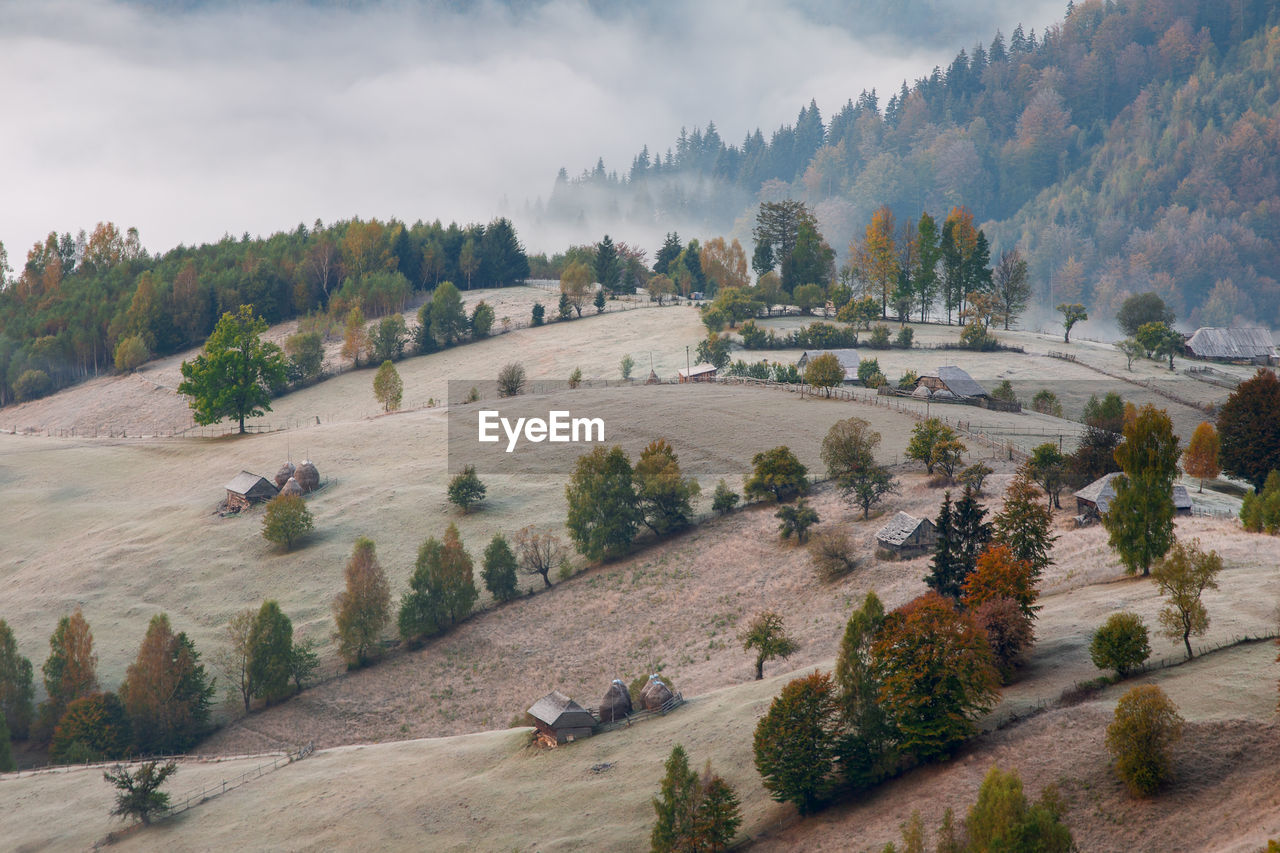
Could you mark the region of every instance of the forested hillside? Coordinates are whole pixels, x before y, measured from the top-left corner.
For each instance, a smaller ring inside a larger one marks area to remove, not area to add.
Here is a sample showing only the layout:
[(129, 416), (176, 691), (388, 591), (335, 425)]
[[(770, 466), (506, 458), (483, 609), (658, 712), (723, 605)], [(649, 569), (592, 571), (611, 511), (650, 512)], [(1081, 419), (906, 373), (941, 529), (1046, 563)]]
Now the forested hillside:
[(31, 248), (24, 263), (10, 275), (0, 243), (0, 404), (30, 399), (116, 365), (121, 342), (129, 342), (129, 364), (202, 344), (223, 312), (251, 303), (256, 314), (272, 323), (313, 312), (325, 312), (338, 323), (357, 305), (368, 318), (403, 309), (416, 290), (433, 288), (439, 281), (452, 280), (461, 288), (506, 286), (529, 277), (529, 262), (510, 221), (500, 218), (488, 225), (466, 226), (355, 219), (326, 226), (319, 222), (264, 239), (226, 237), (218, 243), (148, 255), (133, 228), (123, 233), (112, 223), (99, 224), (92, 234), (53, 233)]
[(993, 241), (993, 256), (1017, 244), (1027, 258), (1042, 306), (1079, 301), (1107, 317), (1128, 294), (1152, 289), (1168, 301), (1184, 324), (1228, 324), (1238, 317), (1279, 325), (1280, 197), (1280, 5), (1272, 0), (1202, 3), (1189, 0), (1092, 0), (1069, 6), (1064, 20), (1038, 35), (1021, 27), (959, 52), (948, 68), (937, 68), (886, 98), (865, 91), (825, 121), (815, 102), (802, 107), (794, 125), (749, 133), (740, 144), (726, 144), (713, 122), (685, 133), (662, 154), (643, 148), (623, 174), (608, 171), (603, 161), (574, 179), (562, 170), (542, 214), (549, 221), (598, 223), (600, 230), (652, 223), (746, 236), (757, 202), (795, 197), (811, 206), (829, 243), (840, 250), (861, 234), (875, 209), (887, 204), (899, 222), (914, 221), (922, 212), (966, 205)]

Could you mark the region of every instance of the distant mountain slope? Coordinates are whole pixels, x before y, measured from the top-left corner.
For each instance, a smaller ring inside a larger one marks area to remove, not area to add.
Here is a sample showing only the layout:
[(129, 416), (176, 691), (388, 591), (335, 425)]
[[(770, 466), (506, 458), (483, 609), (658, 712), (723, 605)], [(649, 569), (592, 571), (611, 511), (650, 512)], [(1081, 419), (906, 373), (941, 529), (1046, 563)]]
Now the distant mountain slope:
[(1205, 4), (1190, 0), (1087, 0), (1038, 37), (1020, 27), (975, 46), (886, 99), (865, 91), (825, 122), (815, 102), (801, 108), (795, 124), (726, 145), (713, 122), (685, 133), (664, 153), (643, 148), (623, 175), (608, 171), (602, 162), (573, 179), (563, 169), (543, 214), (548, 220), (610, 227), (642, 224), (700, 229), (704, 233), (744, 232), (758, 200), (801, 198), (815, 209), (827, 240), (839, 251), (862, 232), (874, 209), (887, 203), (901, 221), (966, 204), (991, 236), (996, 250), (1018, 244), (1028, 257), (1042, 304), (1079, 300), (1108, 316), (1127, 293), (1155, 290), (1171, 301), (1184, 323), (1226, 324), (1238, 318), (1280, 326), (1280, 228), (1275, 224), (1280, 202), (1280, 5), (1271, 0)]

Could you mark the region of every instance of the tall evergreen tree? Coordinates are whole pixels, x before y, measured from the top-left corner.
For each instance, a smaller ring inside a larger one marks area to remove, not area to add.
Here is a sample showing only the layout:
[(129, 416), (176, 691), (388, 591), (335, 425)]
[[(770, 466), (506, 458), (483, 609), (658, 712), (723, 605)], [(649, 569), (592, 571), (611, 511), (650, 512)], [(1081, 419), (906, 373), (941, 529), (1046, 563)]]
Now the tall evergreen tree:
[(874, 784), (890, 772), (894, 757), (892, 751), (893, 735), (891, 723), (879, 700), (880, 685), (871, 652), (877, 634), (884, 622), (885, 611), (875, 592), (869, 592), (860, 608), (853, 612), (848, 621), (837, 657), (835, 674), (845, 729), (839, 748), (841, 771), (845, 783), (855, 788), (863, 788)]
[(595, 279), (599, 282), (605, 291), (613, 291), (618, 288), (622, 267), (622, 262), (618, 254), (617, 248), (607, 233), (597, 245), (594, 266)]
[(947, 491), (935, 524), (937, 536), (934, 555), (931, 561), (931, 571), (924, 579), (927, 586), (941, 594), (957, 600), (962, 592), (964, 578), (963, 563), (959, 548), (950, 491)]
[(33, 668), (30, 660), (19, 654), (13, 632), (4, 620), (0, 618), (0, 714), (6, 718), (10, 732), (15, 739), (26, 739), (33, 716)]
[(677, 232), (668, 232), (662, 245), (655, 256), (654, 273), (660, 275), (668, 274), (669, 264), (677, 258), (683, 250), (683, 245)]
[(938, 265), (942, 258), (942, 251), (936, 221), (927, 212), (923, 212), (918, 223), (917, 238), (916, 267), (911, 271), (911, 279), (915, 292), (915, 297), (920, 307), (921, 322), (925, 322), (928, 311), (932, 308), (938, 294), (939, 281), (938, 276)]

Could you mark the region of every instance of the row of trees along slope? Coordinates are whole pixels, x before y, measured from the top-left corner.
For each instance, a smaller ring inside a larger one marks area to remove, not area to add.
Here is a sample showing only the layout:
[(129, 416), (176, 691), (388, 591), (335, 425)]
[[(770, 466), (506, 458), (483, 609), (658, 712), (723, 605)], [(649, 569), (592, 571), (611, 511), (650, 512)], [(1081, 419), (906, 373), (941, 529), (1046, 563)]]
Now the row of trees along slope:
[(128, 370), (152, 356), (174, 353), (202, 343), (222, 314), (249, 303), (269, 325), (318, 310), (340, 320), (355, 306), (371, 317), (403, 310), (416, 291), (429, 290), (446, 279), (468, 287), (500, 287), (520, 282), (529, 276), (529, 261), (509, 220), (498, 219), (485, 226), (353, 219), (328, 225), (319, 222), (262, 238), (241, 237), (149, 255), (134, 228), (123, 233), (112, 223), (99, 224), (91, 234), (53, 233), (30, 248), (24, 264), (14, 270), (0, 243), (0, 405), (33, 398), (117, 365)]
[(921, 210), (967, 205), (987, 228), (995, 251), (1019, 246), (1028, 260), (1040, 304), (1078, 303), (1109, 317), (1125, 294), (1154, 290), (1194, 324), (1223, 325), (1238, 317), (1277, 323), (1280, 293), (1274, 274), (1280, 249), (1273, 213), (1280, 203), (1280, 185), (1266, 167), (1280, 155), (1280, 94), (1273, 85), (1279, 60), (1270, 46), (1280, 19), (1274, 4), (1258, 0), (1200, 4), (1185, 0), (1135, 0), (1125, 3), (1079, 2), (1039, 36), (1020, 27), (958, 52), (947, 68), (934, 68), (887, 97), (864, 91), (825, 121), (815, 101), (801, 109), (794, 124), (780, 126), (769, 137), (754, 129), (739, 144), (725, 143), (714, 123), (682, 133), (664, 158), (642, 149), (622, 175), (598, 165), (573, 179), (562, 169), (544, 215), (562, 223), (587, 219), (609, 228), (612, 211), (626, 211), (627, 222), (659, 222), (660, 211), (688, 211), (683, 225), (726, 232), (756, 200), (803, 199), (836, 245), (843, 246), (875, 209), (886, 204), (901, 223), (916, 218)]

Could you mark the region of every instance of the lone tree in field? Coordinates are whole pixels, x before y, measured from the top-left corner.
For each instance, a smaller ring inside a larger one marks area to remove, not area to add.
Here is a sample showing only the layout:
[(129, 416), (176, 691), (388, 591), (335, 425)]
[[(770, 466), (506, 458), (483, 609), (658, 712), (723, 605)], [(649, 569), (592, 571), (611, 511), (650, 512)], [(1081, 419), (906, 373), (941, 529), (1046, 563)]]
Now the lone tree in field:
[(477, 476), (474, 465), (466, 465), (449, 483), (447, 492), (449, 501), (459, 507), (465, 515), (485, 499), (487, 488)]
[(1162, 633), (1171, 640), (1182, 639), (1189, 659), (1194, 655), (1189, 640), (1191, 635), (1202, 636), (1208, 631), (1209, 618), (1201, 598), (1205, 589), (1218, 589), (1216, 578), (1223, 568), (1223, 561), (1215, 551), (1204, 552), (1199, 547), (1199, 539), (1188, 545), (1176, 541), (1168, 553), (1154, 568), (1151, 576), (1162, 596), (1167, 596), (1168, 602), (1159, 615)]
[(1090, 657), (1096, 668), (1115, 670), (1117, 676), (1122, 678), (1145, 662), (1151, 654), (1147, 628), (1138, 615), (1130, 612), (1113, 613), (1108, 619), (1094, 634), (1090, 646)]
[(740, 500), (740, 496), (730, 488), (725, 480), (721, 478), (718, 482), (713, 494), (712, 508), (717, 514), (724, 515), (732, 511)]
[(1113, 758), (1115, 771), (1133, 795), (1143, 797), (1153, 795), (1172, 775), (1171, 744), (1182, 737), (1183, 721), (1177, 711), (1177, 707), (1157, 685), (1144, 685), (1132, 688), (1118, 701), (1113, 721), (1106, 730), (1106, 745)]
[(303, 498), (299, 495), (279, 494), (267, 503), (263, 518), (262, 536), (268, 541), (282, 546), (286, 552), (315, 527), (313, 518)]
[(273, 390), (286, 383), (286, 361), (280, 346), (260, 340), (260, 335), (269, 328), (265, 320), (254, 316), (252, 305), (241, 305), (237, 314), (224, 313), (206, 343), (203, 352), (192, 361), (181, 364), (182, 379), (177, 392), (188, 397), (194, 420), (201, 425), (215, 424), (226, 418), (237, 419), (241, 435), (245, 432), (245, 417), (259, 416), (271, 410), (269, 403)]
[(517, 532), (515, 540), (515, 550), (519, 566), (525, 573), (541, 576), (547, 589), (552, 586), (549, 577), (550, 571), (560, 565), (567, 555), (564, 547), (559, 538), (550, 532), (539, 532), (530, 525)]
[(763, 611), (754, 617), (741, 637), (744, 651), (756, 650), (755, 675), (756, 680), (763, 679), (763, 667), (767, 661), (777, 658), (788, 658), (797, 648), (797, 644), (786, 632), (782, 616), (773, 611)]
[(350, 668), (364, 666), (376, 650), (379, 639), (390, 618), (390, 591), (386, 576), (377, 558), (375, 543), (368, 538), (360, 537), (355, 542), (352, 554), (344, 569), (345, 589), (334, 598), (332, 605), (339, 643), (339, 652)]
[(818, 514), (813, 508), (808, 505), (805, 499), (801, 498), (793, 505), (782, 505), (774, 515), (780, 520), (779, 531), (782, 539), (789, 540), (794, 533), (798, 544), (803, 544), (807, 541), (809, 528), (816, 524), (820, 521)]
[(616, 445), (609, 449), (598, 447), (579, 458), (565, 491), (568, 508), (566, 526), (578, 551), (589, 560), (611, 559), (625, 553), (629, 549), (643, 518), (629, 460), (621, 447)]
[(517, 575), (517, 561), (515, 555), (503, 534), (496, 533), (486, 548), (483, 557), (482, 578), (483, 582), (495, 601), (503, 602), (513, 599), (518, 594)]
[(830, 675), (814, 671), (811, 675), (790, 681), (774, 700), (768, 712), (757, 724), (754, 735), (755, 764), (765, 787), (776, 801), (794, 803), (802, 816), (816, 810), (828, 796), (834, 785), (840, 729), (840, 706)]
[(824, 390), (827, 397), (831, 397), (831, 388), (840, 386), (843, 382), (845, 377), (844, 369), (836, 355), (830, 353), (823, 353), (808, 362), (803, 373), (806, 384)]
[(1196, 477), (1200, 482), (1199, 492), (1203, 492), (1204, 480), (1216, 478), (1220, 472), (1219, 460), (1220, 440), (1217, 432), (1211, 423), (1202, 422), (1195, 430), (1182, 459), (1182, 467), (1188, 476)]
[(526, 376), (524, 367), (519, 362), (510, 362), (503, 366), (499, 372), (497, 381), (499, 397), (510, 397), (520, 395), (525, 387)]
[(1123, 430), (1125, 441), (1115, 450), (1115, 457), (1125, 473), (1114, 480), (1116, 496), (1101, 520), (1109, 535), (1109, 544), (1116, 551), (1128, 574), (1149, 575), (1152, 564), (1167, 552), (1174, 542), (1172, 485), (1177, 473), (1178, 439), (1173, 433), (1172, 423), (1166, 411), (1147, 405), (1136, 412), (1136, 417), (1126, 420)]
[(790, 449), (783, 445), (770, 450), (755, 454), (752, 459), (753, 473), (744, 483), (744, 492), (747, 498), (753, 500), (769, 500), (784, 502), (808, 492), (807, 470)]
[(104, 771), (104, 779), (117, 789), (116, 800), (111, 815), (125, 819), (136, 818), (144, 825), (150, 825), (152, 816), (167, 809), (169, 805), (169, 795), (158, 790), (166, 780), (178, 770), (178, 764), (172, 760), (162, 764), (156, 760), (141, 764), (132, 774), (126, 766), (118, 764), (110, 771)]
[(1254, 377), (1240, 384), (1219, 410), (1217, 424), (1221, 442), (1220, 457), (1222, 470), (1231, 475), (1240, 477), (1251, 483), (1257, 491), (1262, 491), (1269, 472), (1280, 469), (1280, 380), (1273, 371), (1259, 370)]
[(403, 383), (394, 365), (391, 360), (384, 360), (375, 375), (373, 382), (373, 388), (376, 399), (384, 406), (384, 413), (400, 409), (403, 391)]
[(1077, 303), (1064, 303), (1057, 306), (1057, 310), (1063, 315), (1064, 343), (1069, 343), (1069, 337), (1071, 330), (1078, 322), (1087, 321), (1088, 316), (1084, 305)]
[(665, 536), (689, 526), (693, 514), (692, 501), (700, 492), (700, 486), (696, 479), (683, 477), (677, 455), (664, 439), (659, 439), (650, 443), (641, 454), (633, 472), (643, 523), (658, 536)]
[(824, 438), (821, 451), (822, 458), (827, 467), (828, 475), (836, 480), (845, 496), (863, 509), (865, 519), (869, 518), (869, 509), (886, 495), (897, 491), (897, 483), (886, 467), (875, 464), (874, 451), (881, 441), (880, 433), (871, 430), (869, 422), (859, 418), (848, 418), (835, 423)]

